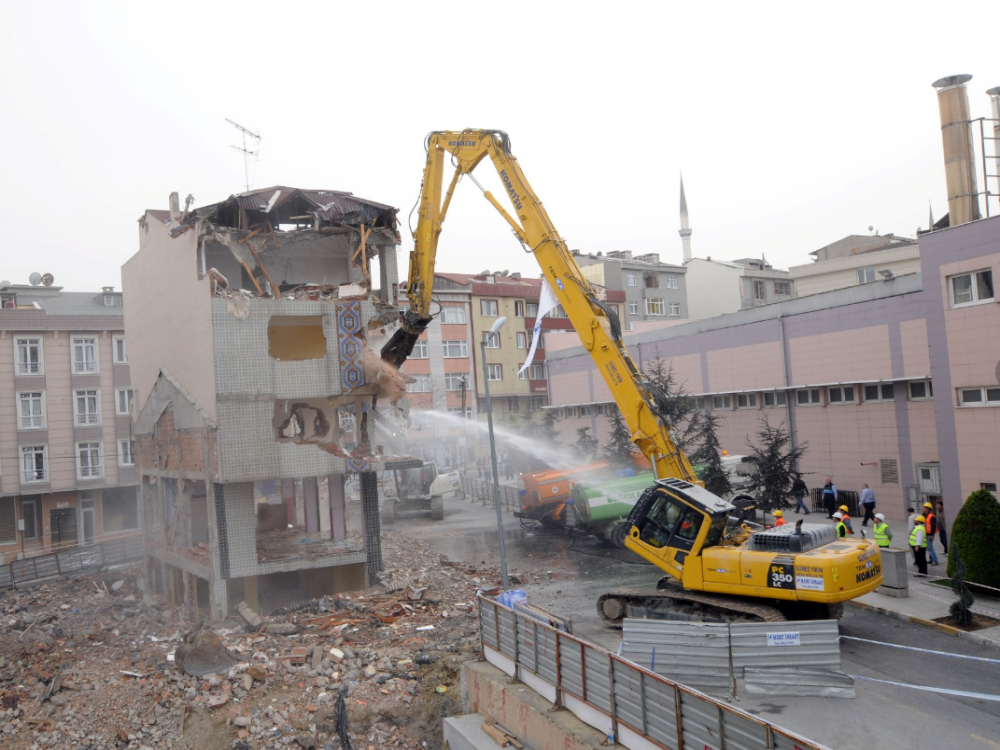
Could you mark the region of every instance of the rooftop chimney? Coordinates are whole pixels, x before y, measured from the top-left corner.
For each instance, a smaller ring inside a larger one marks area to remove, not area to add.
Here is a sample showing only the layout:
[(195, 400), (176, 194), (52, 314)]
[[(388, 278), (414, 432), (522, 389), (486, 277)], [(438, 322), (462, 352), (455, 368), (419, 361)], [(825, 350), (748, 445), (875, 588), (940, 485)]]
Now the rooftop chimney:
[(966, 83), (972, 79), (972, 75), (955, 75), (939, 79), (932, 84), (937, 91), (942, 130), (950, 222), (952, 227), (972, 221), (980, 218), (970, 111)]

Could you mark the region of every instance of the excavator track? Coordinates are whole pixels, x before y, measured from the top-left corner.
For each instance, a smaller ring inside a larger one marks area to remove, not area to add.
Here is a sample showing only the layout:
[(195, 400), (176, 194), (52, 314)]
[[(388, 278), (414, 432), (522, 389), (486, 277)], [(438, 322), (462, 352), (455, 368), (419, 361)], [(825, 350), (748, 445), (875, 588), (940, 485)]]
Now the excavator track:
[(612, 590), (599, 598), (597, 604), (598, 614), (614, 626), (620, 627), (628, 605), (650, 606), (659, 603), (693, 604), (717, 610), (720, 620), (734, 619), (733, 617), (754, 619), (762, 622), (781, 622), (788, 618), (776, 607), (750, 600), (705, 592), (687, 591), (668, 583), (666, 588), (651, 589), (639, 587), (631, 587)]

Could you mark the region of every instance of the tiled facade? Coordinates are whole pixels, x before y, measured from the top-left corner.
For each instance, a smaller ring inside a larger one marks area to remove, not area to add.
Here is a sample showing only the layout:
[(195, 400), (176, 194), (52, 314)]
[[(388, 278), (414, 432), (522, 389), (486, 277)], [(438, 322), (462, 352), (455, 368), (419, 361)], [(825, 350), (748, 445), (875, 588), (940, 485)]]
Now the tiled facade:
[[(721, 442), (730, 453), (747, 453), (747, 436), (755, 433), (762, 418), (789, 426), (797, 442), (809, 445), (801, 465), (812, 487), (832, 475), (840, 488), (858, 490), (867, 482), (889, 518), (903, 519), (906, 505), (941, 496), (952, 509), (973, 491), (1000, 485), (1000, 382), (1000, 309), (985, 276), (978, 285), (983, 298), (967, 301), (970, 273), (989, 271), (994, 279), (1000, 270), (1000, 218), (991, 218), (921, 236), (919, 273), (826, 293), (663, 330), (634, 334), (625, 340), (640, 366), (658, 358), (666, 361), (689, 392), (702, 397), (706, 408), (722, 415)], [(609, 403), (612, 397), (585, 352), (579, 347), (549, 354), (551, 405), (579, 415), (570, 405)], [(577, 426), (591, 426), (599, 439), (606, 439), (608, 427), (595, 408), (589, 416), (563, 420), (563, 438), (573, 435)]]
[(136, 494), (138, 480), (130, 414), (132, 393), (122, 317), (121, 295), (108, 288), (102, 293), (70, 293), (53, 286), (12, 285), (0, 288), (0, 561), (6, 562), (80, 544), (94, 544), (139, 529), (138, 504)]

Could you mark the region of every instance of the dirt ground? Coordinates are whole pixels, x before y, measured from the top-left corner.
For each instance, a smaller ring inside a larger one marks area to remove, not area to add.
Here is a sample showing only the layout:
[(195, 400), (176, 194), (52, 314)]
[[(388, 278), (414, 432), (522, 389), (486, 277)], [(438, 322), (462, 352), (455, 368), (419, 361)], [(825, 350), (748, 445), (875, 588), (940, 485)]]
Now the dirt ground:
[[(410, 539), (405, 545), (385, 541), (384, 558), (393, 562), (379, 585), (366, 591), (308, 602), (293, 611), (278, 610), (253, 627), (239, 615), (197, 632), (222, 644), (226, 659), (211, 673), (192, 677), (177, 665), (190, 663), (188, 639), (195, 625), (158, 598), (143, 594), (139, 568), (107, 571), (0, 594), (0, 746), (8, 750), (139, 748), (237, 749), (266, 748), (441, 748), (443, 716), (461, 714), (460, 666), (479, 654), (477, 591), (496, 591), (500, 574), (495, 568), (448, 562), (424, 543)], [(517, 571), (521, 579), (530, 580), (531, 572)]]

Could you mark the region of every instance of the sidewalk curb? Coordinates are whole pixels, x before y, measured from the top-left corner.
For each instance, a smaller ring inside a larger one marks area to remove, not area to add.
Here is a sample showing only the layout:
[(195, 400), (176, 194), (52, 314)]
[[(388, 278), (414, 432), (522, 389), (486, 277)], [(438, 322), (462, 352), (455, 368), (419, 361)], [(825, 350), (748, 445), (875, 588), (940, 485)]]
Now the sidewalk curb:
[(851, 606), (896, 619), (920, 625), (934, 629), (946, 634), (955, 636), (1000, 650), (1000, 642), (981, 636), (974, 632), (970, 632), (919, 617), (904, 614), (899, 612), (863, 602), (853, 600), (848, 602)]

